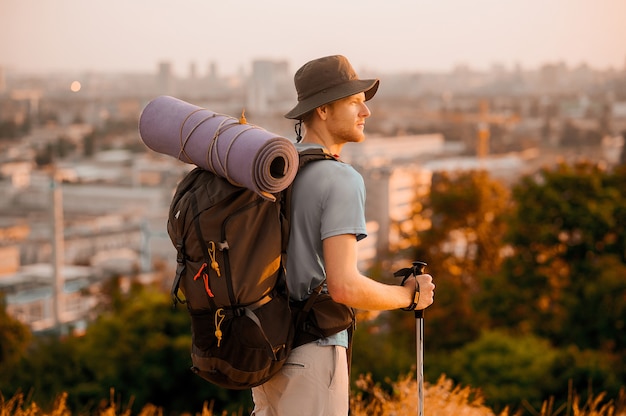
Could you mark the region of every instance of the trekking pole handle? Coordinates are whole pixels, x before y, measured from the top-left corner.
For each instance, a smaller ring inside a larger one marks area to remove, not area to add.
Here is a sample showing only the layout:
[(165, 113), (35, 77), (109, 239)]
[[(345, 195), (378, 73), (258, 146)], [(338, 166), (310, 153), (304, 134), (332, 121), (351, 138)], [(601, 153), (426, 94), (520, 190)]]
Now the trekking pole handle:
[(425, 268), (427, 265), (427, 263), (420, 261), (414, 261), (412, 262), (413, 266), (413, 274), (416, 276), (422, 274), (424, 274)]
[[(427, 263), (420, 261), (412, 261), (413, 268), (404, 268), (394, 273), (394, 277), (402, 277), (403, 279), (401, 284), (403, 285), (410, 276), (416, 277), (421, 274), (423, 274)], [(423, 318), (423, 310), (415, 310), (415, 314), (416, 318)], [(416, 286), (416, 291), (419, 292), (419, 286)], [(402, 310), (413, 310), (409, 308), (406, 308)], [(416, 280), (416, 285), (418, 284)]]
[[(413, 264), (413, 274), (416, 278), (419, 275), (424, 274), (427, 263), (420, 261), (415, 261), (411, 264)], [(416, 308), (415, 313), (416, 320), (417, 319), (423, 319), (424, 314), (424, 310), (422, 309), (417, 310)]]

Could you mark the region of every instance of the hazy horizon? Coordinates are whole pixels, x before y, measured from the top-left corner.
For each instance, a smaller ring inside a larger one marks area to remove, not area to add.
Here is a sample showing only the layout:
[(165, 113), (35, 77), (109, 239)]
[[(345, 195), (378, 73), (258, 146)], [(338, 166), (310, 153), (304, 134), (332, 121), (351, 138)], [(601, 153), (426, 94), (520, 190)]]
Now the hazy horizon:
[(14, 71), (34, 72), (69, 71), (100, 71), (155, 72), (159, 62), (170, 61), (176, 75), (188, 74), (190, 64), (194, 63), (199, 74), (205, 73), (213, 61), (221, 75), (248, 69), (254, 59), (287, 60), (292, 71), (308, 60), (321, 56), (338, 53), (346, 55), (359, 71), (394, 72), (423, 71), (448, 71), (460, 64), (482, 71), (496, 64), (512, 67), (535, 68), (547, 63), (563, 62), (572, 68), (584, 63), (595, 69), (626, 69), (626, 1), (620, 0), (439, 0), (389, 0), (382, 2), (371, 0), (318, 0), (313, 4), (300, 4), (286, 0), (215, 2), (207, 0), (181, 0), (175, 3), (162, 0), (54, 0), (0, 0), (0, 65)]

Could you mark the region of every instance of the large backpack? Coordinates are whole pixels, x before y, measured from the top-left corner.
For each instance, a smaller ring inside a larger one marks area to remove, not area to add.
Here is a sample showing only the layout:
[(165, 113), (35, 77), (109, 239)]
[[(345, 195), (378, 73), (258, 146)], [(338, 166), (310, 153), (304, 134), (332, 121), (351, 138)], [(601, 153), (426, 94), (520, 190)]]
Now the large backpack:
[[(191, 318), (192, 339), (191, 354), (193, 372), (216, 385), (231, 389), (245, 389), (264, 383), (281, 368), (291, 349), (294, 339), (294, 324), (285, 283), (285, 256), (289, 227), (287, 215), (290, 196), (290, 187), (277, 196), (276, 203), (265, 199), (249, 189), (237, 186), (207, 170), (195, 167), (179, 184), (171, 203), (167, 227), (170, 238), (177, 250), (177, 269), (172, 288), (173, 303), (185, 303)], [(300, 169), (308, 162), (335, 158), (322, 149), (309, 149), (300, 152)]]

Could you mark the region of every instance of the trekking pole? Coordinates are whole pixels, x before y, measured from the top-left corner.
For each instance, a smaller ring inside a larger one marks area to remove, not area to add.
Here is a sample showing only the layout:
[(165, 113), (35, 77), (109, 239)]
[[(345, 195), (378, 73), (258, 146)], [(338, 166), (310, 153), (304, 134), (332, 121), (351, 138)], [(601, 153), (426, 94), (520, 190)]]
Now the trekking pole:
[[(424, 390), (423, 360), (424, 342), (424, 309), (414, 310), (416, 322), (416, 370), (417, 392), (418, 399), (417, 414), (419, 416), (424, 416)], [(426, 263), (419, 261), (413, 261), (413, 268), (408, 268), (402, 269), (394, 273), (394, 276), (400, 276), (404, 277), (403, 284), (411, 275), (415, 277), (424, 273)]]

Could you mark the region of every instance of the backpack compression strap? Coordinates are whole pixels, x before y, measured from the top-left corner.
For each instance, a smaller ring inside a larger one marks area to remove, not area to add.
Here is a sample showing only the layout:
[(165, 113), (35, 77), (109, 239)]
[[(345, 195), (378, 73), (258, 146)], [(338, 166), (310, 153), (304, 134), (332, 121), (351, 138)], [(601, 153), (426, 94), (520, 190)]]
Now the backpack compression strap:
[[(268, 354), (272, 357), (275, 362), (279, 359), (276, 355), (280, 348), (275, 348), (265, 332), (263, 326), (255, 312), (255, 310), (272, 301), (276, 296), (280, 296), (274, 291), (256, 302), (246, 306), (222, 307), (216, 310), (216, 314), (219, 314), (220, 318), (229, 320), (238, 317), (246, 316), (249, 319), (257, 326), (260, 334), (264, 339)], [(216, 322), (216, 326), (219, 331), (219, 326)]]
[(179, 299), (178, 294), (181, 276), (186, 272), (186, 264), (185, 259), (184, 246), (182, 237), (178, 237), (176, 240), (177, 258), (177, 265), (175, 277), (173, 283), (171, 290), (171, 296), (173, 304), (172, 306), (176, 307), (177, 303), (185, 304), (187, 300)]
[(178, 220), (180, 209), (174, 214), (175, 209), (185, 193), (190, 192), (196, 179), (202, 172), (202, 168), (196, 168), (188, 173), (186, 177), (181, 181), (176, 191), (171, 204), (168, 220), (168, 233), (170, 225), (174, 230), (172, 240), (175, 241), (175, 246), (177, 250), (177, 267), (171, 290), (172, 306), (176, 307), (177, 303), (186, 304), (186, 300), (180, 298), (178, 295), (181, 277), (186, 273), (186, 255), (184, 247), (184, 240), (181, 234), (179, 226), (173, 226)]

